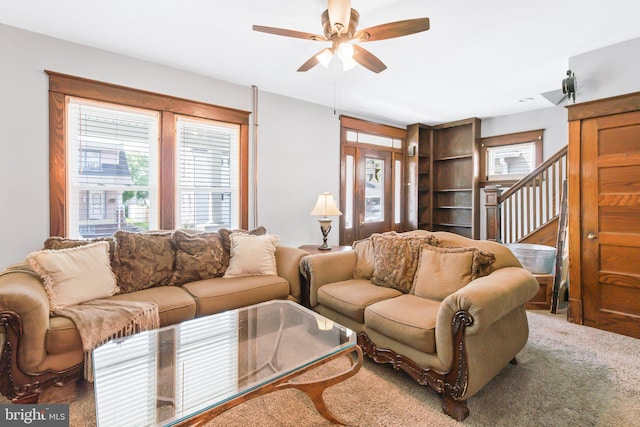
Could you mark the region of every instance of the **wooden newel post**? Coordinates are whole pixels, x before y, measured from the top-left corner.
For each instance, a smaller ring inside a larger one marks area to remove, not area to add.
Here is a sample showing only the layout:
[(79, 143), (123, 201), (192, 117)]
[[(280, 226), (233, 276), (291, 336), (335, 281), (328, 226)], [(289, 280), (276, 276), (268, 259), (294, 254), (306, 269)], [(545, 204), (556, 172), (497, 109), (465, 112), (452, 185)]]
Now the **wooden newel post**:
[(494, 241), (501, 242), (501, 228), (500, 213), (498, 200), (503, 190), (498, 186), (494, 185), (489, 185), (484, 188), (486, 199), (485, 205), (486, 209), (486, 219), (487, 223), (486, 232), (486, 239)]

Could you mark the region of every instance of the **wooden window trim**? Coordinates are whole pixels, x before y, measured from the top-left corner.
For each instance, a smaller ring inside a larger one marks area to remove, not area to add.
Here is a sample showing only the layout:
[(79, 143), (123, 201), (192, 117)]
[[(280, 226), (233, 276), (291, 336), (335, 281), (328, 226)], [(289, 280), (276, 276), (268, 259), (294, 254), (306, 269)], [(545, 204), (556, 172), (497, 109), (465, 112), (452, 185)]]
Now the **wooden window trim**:
[(535, 164), (533, 169), (542, 163), (543, 151), (543, 135), (544, 129), (534, 130), (490, 137), (481, 138), (480, 161), (480, 186), (483, 187), (487, 185), (503, 185), (510, 186), (517, 182), (517, 180), (493, 180), (489, 181), (486, 179), (487, 175), (486, 165), (487, 151), (487, 147), (492, 147), (517, 144), (535, 141)]
[(75, 97), (155, 111), (160, 114), (160, 130), (159, 187), (160, 191), (159, 204), (159, 225), (161, 229), (175, 229), (175, 114), (236, 124), (240, 126), (239, 136), (240, 140), (239, 154), (240, 170), (240, 227), (248, 229), (249, 116), (250, 112), (185, 99), (82, 78), (45, 70), (49, 77), (49, 130), (50, 232), (51, 236), (67, 236), (68, 215), (66, 207), (69, 196), (67, 192), (67, 175), (66, 106), (68, 97)]

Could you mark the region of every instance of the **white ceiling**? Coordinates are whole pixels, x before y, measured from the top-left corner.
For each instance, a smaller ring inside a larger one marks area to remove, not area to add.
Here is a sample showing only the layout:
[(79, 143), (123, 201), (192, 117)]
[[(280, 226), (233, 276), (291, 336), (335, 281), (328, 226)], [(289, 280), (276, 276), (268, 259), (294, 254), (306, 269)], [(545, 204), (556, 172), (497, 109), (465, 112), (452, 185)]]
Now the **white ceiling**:
[[(422, 17), (430, 17), (431, 29), (426, 32), (399, 38), (368, 43), (364, 46), (384, 62), (389, 68), (377, 75), (361, 67), (343, 73), (335, 63), (326, 70), (320, 65), (303, 74), (295, 70), (326, 44), (254, 32), (251, 25), (256, 24), (322, 34), (320, 15), (327, 7), (327, 0), (12, 0), (3, 0), (0, 4), (0, 22), (55, 37), (148, 60), (243, 85), (257, 85), (259, 89), (394, 123), (405, 124), (419, 122), (432, 124), (472, 117), (484, 118), (553, 106), (540, 93), (559, 89), (572, 56), (640, 36), (640, 0), (456, 0), (352, 0), (352, 7), (360, 13), (359, 29), (394, 21)], [(532, 101), (524, 103), (519, 99), (531, 97)]]

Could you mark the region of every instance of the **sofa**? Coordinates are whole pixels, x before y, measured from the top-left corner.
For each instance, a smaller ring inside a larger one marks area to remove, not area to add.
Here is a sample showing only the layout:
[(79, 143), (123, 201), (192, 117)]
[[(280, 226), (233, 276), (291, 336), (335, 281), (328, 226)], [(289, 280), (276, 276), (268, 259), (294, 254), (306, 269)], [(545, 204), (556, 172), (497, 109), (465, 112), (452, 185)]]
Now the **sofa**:
[(443, 411), (456, 420), (464, 420), (469, 414), (466, 400), (474, 395), (510, 362), (516, 364), (515, 357), (528, 340), (528, 325), (524, 304), (537, 293), (539, 286), (532, 274), (522, 267), (519, 261), (507, 247), (496, 242), (472, 240), (452, 233), (419, 230), (411, 232), (374, 234), (368, 239), (354, 243), (352, 251), (305, 256), (300, 264), (309, 287), (310, 303), (313, 310), (355, 331), (364, 353), (377, 363), (390, 363), (396, 369), (402, 369), (421, 385), (428, 385), (441, 395)]
[(298, 302), (301, 296), (299, 266), (302, 257), (308, 253), (299, 249), (280, 245), (277, 236), (270, 235), (261, 227), (249, 232), (222, 229), (211, 233), (200, 233), (189, 230), (138, 233), (119, 231), (112, 237), (87, 240), (51, 238), (45, 242), (44, 249), (29, 255), (27, 260), (0, 273), (0, 392), (15, 403), (35, 403), (41, 391), (53, 384), (61, 385), (82, 377), (87, 351), (83, 349), (83, 338), (72, 319), (59, 314), (95, 303), (118, 305), (135, 304), (157, 308), (156, 326), (161, 327), (212, 314), (274, 299), (288, 299)]

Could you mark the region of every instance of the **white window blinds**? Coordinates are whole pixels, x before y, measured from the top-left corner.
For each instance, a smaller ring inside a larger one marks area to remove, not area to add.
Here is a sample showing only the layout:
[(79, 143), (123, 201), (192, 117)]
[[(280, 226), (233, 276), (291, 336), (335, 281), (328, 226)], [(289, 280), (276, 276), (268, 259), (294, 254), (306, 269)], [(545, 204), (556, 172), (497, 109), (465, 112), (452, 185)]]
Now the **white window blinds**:
[(238, 330), (238, 315), (234, 312), (226, 312), (193, 320), (177, 327), (179, 336), (176, 358), (178, 382), (176, 404), (177, 413), (190, 412), (232, 395), (237, 392), (238, 382), (238, 347), (239, 343)]
[(69, 237), (89, 238), (110, 235), (120, 229), (135, 231), (156, 229), (158, 213), (158, 117), (157, 113), (70, 98), (68, 106), (68, 193)]
[(177, 155), (177, 188), (176, 227), (210, 231), (214, 231), (222, 227), (229, 228), (237, 228), (239, 223), (239, 126), (212, 121), (196, 120), (178, 116), (176, 127)]
[(156, 376), (157, 356), (156, 348), (157, 344), (157, 335), (153, 333), (142, 333), (127, 338), (117, 345), (103, 346), (94, 351), (95, 395), (97, 411), (97, 425), (104, 426), (136, 427), (143, 426), (156, 425), (156, 398), (157, 380)]

